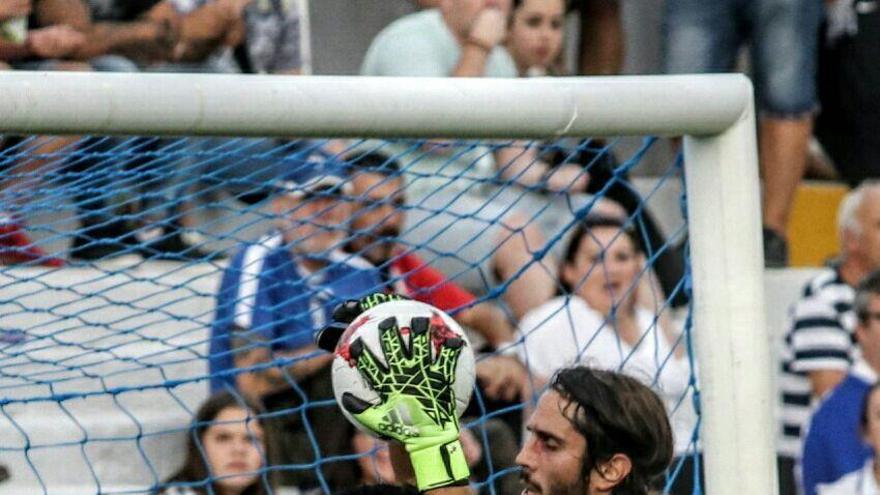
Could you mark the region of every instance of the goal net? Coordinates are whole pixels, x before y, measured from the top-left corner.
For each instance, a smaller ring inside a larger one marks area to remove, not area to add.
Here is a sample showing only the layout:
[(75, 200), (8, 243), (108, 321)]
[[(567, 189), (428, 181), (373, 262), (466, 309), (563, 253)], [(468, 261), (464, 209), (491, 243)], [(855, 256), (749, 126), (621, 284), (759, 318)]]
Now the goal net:
[[(659, 77), (518, 81), (13, 73), (0, 76), (0, 161), (3, 171), (0, 194), (0, 462), (10, 474), (0, 493), (94, 494), (159, 492), (171, 488), (197, 488), (209, 493), (230, 480), (252, 482), (274, 493), (334, 493), (361, 483), (391, 481), (385, 444), (355, 433), (338, 411), (329, 386), (328, 356), (311, 342), (338, 302), (377, 291), (398, 291), (445, 309), (468, 330), (477, 357), (478, 386), (462, 422), (473, 485), (481, 493), (520, 493), (516, 456), (524, 438), (523, 422), (552, 372), (572, 362), (624, 371), (654, 388), (668, 409), (675, 439), (675, 462), (654, 487), (670, 493), (770, 493), (774, 484), (767, 339), (763, 337), (755, 157), (749, 83), (739, 76)], [(240, 475), (211, 462), (212, 437), (247, 433)], [(213, 414), (201, 406), (206, 402), (253, 417)], [(643, 136), (686, 136), (681, 155), (666, 140)]]

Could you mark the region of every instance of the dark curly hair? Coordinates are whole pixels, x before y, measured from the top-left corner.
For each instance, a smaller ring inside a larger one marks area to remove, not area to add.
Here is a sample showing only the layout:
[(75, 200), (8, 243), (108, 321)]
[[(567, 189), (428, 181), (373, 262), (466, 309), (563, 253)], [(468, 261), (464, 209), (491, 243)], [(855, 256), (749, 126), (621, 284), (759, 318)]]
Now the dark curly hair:
[(583, 461), (583, 474), (586, 478), (598, 466), (608, 461), (616, 454), (624, 454), (631, 460), (632, 470), (614, 490), (613, 495), (646, 495), (649, 491), (649, 486), (665, 472), (673, 457), (673, 440), (671, 428), (664, 405), (660, 399), (652, 390), (635, 379), (620, 373), (579, 366), (560, 370), (555, 374), (550, 388), (569, 401), (562, 412), (585, 439), (586, 445)]

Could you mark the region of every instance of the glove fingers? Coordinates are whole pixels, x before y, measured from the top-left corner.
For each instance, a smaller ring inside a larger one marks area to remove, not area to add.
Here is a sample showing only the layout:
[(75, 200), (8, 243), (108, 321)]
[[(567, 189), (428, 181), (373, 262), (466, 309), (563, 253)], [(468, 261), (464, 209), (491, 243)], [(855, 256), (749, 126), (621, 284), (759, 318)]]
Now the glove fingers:
[(430, 319), (425, 317), (413, 317), (410, 326), (411, 331), (410, 344), (410, 352), (412, 359), (416, 362), (421, 362), (423, 366), (430, 366), (432, 360), (431, 351), (431, 344), (429, 328), (430, 328)]
[(389, 369), (394, 369), (404, 363), (411, 358), (411, 354), (404, 341), (399, 328), (395, 317), (389, 317), (379, 323), (378, 328), (380, 331), (380, 345)]
[(384, 392), (383, 388), (384, 378), (388, 375), (389, 371), (364, 344), (362, 340), (359, 338), (352, 342), (350, 349), (351, 355), (356, 361), (357, 368), (361, 374), (368, 382), (371, 387), (383, 397)]
[(455, 374), (457, 362), (465, 342), (461, 339), (455, 338), (450, 338), (445, 341), (441, 347), (438, 357), (431, 366), (432, 370), (441, 374), (447, 381), (447, 383), (453, 383), (455, 379)]

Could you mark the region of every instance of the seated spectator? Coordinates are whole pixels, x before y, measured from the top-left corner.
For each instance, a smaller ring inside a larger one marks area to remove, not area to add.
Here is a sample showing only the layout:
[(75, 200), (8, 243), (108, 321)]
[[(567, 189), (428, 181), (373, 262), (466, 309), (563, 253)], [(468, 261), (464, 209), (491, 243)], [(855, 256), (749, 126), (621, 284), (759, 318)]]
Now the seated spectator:
[(802, 463), (804, 494), (816, 495), (816, 485), (835, 481), (844, 475), (859, 470), (866, 460), (873, 458), (872, 450), (864, 442), (864, 434), (858, 429), (859, 417), (867, 392), (880, 376), (880, 272), (874, 272), (861, 282), (856, 290), (854, 306), (856, 318), (854, 335), (858, 343), (857, 357), (844, 380), (826, 396), (811, 418), (804, 444)]
[(780, 381), (781, 419), (781, 437), (778, 442), (780, 474), (781, 483), (793, 494), (796, 486), (794, 467), (799, 462), (803, 446), (804, 425), (814, 410), (815, 404), (843, 380), (857, 353), (854, 334), (857, 317), (854, 311), (855, 288), (862, 279), (880, 267), (880, 259), (876, 254), (880, 248), (880, 238), (875, 233), (880, 221), (880, 182), (867, 181), (843, 198), (838, 211), (837, 224), (841, 248), (840, 256), (807, 283), (789, 311), (790, 318), (781, 353), (782, 377)]
[(562, 75), (564, 70), (559, 65), (565, 31), (565, 0), (514, 0), (508, 35), (504, 45), (513, 59), (520, 77), (528, 77), (554, 75)]
[[(263, 400), (270, 412), (285, 412), (269, 422), (273, 437), (280, 445), (278, 451), (282, 464), (308, 464), (330, 456), (348, 453), (351, 445), (349, 424), (335, 405), (315, 406), (312, 402), (333, 399), (329, 365), (332, 354), (316, 355), (312, 335), (324, 326), (335, 306), (348, 299), (355, 299), (381, 289), (383, 285), (378, 272), (366, 261), (338, 249), (349, 228), (350, 206), (341, 195), (349, 195), (352, 188), (342, 165), (328, 157), (316, 154), (303, 161), (288, 160), (285, 165), (290, 172), (286, 180), (277, 181), (271, 205), (276, 225), (274, 231), (254, 243), (243, 246), (224, 273), (219, 293), (210, 346), (210, 368), (213, 390), (229, 388)], [(320, 469), (330, 487), (349, 486), (353, 482), (354, 466), (344, 461), (319, 465), (312, 471), (281, 471), (281, 483), (307, 489), (318, 487), (319, 482), (315, 470)], [(315, 448), (309, 434), (309, 428), (314, 434)]]
[[(589, 171), (590, 179), (586, 192), (594, 194), (602, 193), (602, 197), (620, 205), (645, 234), (646, 251), (652, 256), (657, 252), (657, 260), (652, 266), (665, 296), (671, 298), (672, 306), (680, 306), (687, 303), (686, 296), (679, 286), (684, 274), (684, 256), (678, 248), (669, 246), (653, 216), (645, 209), (642, 197), (625, 181), (628, 177), (616, 170), (617, 164), (609, 148), (595, 140), (576, 140), (565, 139), (550, 143), (541, 154), (542, 161), (536, 161), (531, 168), (542, 167), (546, 170), (554, 170), (561, 177), (575, 177), (585, 166)], [(565, 2), (561, 0), (514, 0), (514, 8), (505, 45), (512, 57), (521, 77), (563, 75), (560, 61), (563, 44), (565, 21)], [(554, 238), (571, 219), (571, 215), (566, 213), (571, 196), (525, 194), (518, 188), (508, 187), (507, 191), (514, 192), (525, 201), (515, 202), (517, 198), (511, 197), (507, 200), (525, 211), (541, 211), (541, 202), (551, 204), (538, 219), (548, 238)], [(588, 201), (585, 197), (576, 196), (581, 206)], [(605, 3), (601, 0), (582, 3), (589, 5)]]
[[(561, 194), (583, 192), (588, 182), (586, 174), (579, 168), (572, 176), (554, 172), (546, 175), (541, 165), (535, 165), (535, 150), (519, 143), (508, 146), (494, 146), (496, 170), (487, 150), (479, 146), (459, 147), (436, 142), (425, 149), (388, 147), (393, 151), (414, 161), (407, 169), (408, 193), (414, 208), (409, 220), (414, 226), (405, 237), (427, 242), (426, 248), (439, 254), (438, 259), (429, 261), (449, 274), (458, 273), (472, 278), (465, 285), (486, 290), (486, 281), (497, 279), (506, 283), (505, 300), (516, 319), (552, 296), (554, 288), (552, 276), (554, 260), (546, 258), (536, 260), (534, 254), (545, 245), (545, 236), (540, 227), (524, 214), (511, 209), (509, 202), (491, 200), (493, 191), (485, 188), (489, 180), (501, 178), (506, 182), (546, 189)], [(510, 0), (475, 2), (468, 0), (443, 0), (439, 7), (404, 16), (390, 25), (372, 41), (360, 73), (370, 76), (517, 77), (515, 64), (501, 43), (507, 33)]]
[(435, 306), (451, 315), (461, 324), (478, 332), (490, 347), (496, 348), (510, 342), (513, 337), (513, 330), (503, 312), (488, 300), (475, 305), (476, 297), (435, 269), (429, 266), (413, 251), (418, 246), (408, 246), (400, 242), (406, 214), (406, 191), (399, 165), (395, 160), (378, 153), (355, 153), (349, 159), (352, 169), (353, 196), (361, 207), (352, 215), (352, 234), (346, 247), (348, 251), (362, 256), (378, 267), (388, 287), (398, 293)]
[(834, 482), (816, 485), (816, 494), (821, 495), (875, 495), (880, 493), (880, 474), (878, 474), (876, 455), (880, 450), (880, 392), (880, 384), (874, 383), (869, 387), (861, 401), (859, 420), (860, 432), (870, 447), (870, 455), (862, 464), (858, 470), (851, 472)]
[[(25, 221), (21, 212), (33, 186), (32, 179), (43, 174), (50, 160), (35, 158), (22, 161), (9, 157), (24, 150), (36, 156), (51, 154), (71, 144), (77, 138), (37, 138), (27, 142), (17, 137), (1, 137), (0, 142), (0, 163), (4, 170), (4, 179), (0, 184), (0, 264), (34, 263), (52, 267), (62, 266), (64, 262), (60, 258), (49, 255), (31, 239), (26, 230)], [(22, 17), (28, 18), (22, 40), (0, 36), (0, 71), (12, 68), (28, 68), (30, 64), (44, 60), (55, 70), (89, 70), (89, 65), (60, 59), (68, 57), (81, 47), (85, 40), (82, 34), (67, 24), (56, 22), (47, 15), (48, 2), (44, 0), (15, 0), (0, 2), (0, 24)]]
[(186, 457), (183, 466), (173, 475), (162, 483), (163, 488), (155, 493), (159, 495), (205, 495), (212, 494), (235, 495), (268, 495), (276, 493), (275, 472), (266, 469), (272, 462), (271, 442), (266, 441), (265, 412), (258, 404), (240, 396), (227, 392), (220, 392), (210, 397), (201, 405), (192, 421), (191, 434), (187, 435)]
[(655, 311), (638, 306), (639, 278), (644, 268), (644, 258), (637, 239), (631, 229), (618, 219), (609, 217), (588, 217), (576, 230), (568, 246), (559, 277), (564, 293), (530, 312), (520, 323), (522, 340), (518, 350), (522, 361), (533, 374), (546, 379), (559, 369), (571, 364), (584, 363), (603, 369), (618, 370), (654, 385), (669, 409), (675, 437), (676, 454), (683, 455), (689, 449), (695, 426), (695, 417), (687, 399), (691, 372), (688, 361), (683, 354), (684, 346), (671, 329), (662, 324), (663, 319), (655, 316)]

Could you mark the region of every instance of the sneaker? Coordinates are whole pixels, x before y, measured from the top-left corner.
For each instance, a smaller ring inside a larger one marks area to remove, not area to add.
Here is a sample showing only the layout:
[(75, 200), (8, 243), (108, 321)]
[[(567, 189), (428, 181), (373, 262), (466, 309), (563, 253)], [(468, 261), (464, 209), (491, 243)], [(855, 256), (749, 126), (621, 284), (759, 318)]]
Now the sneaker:
[(788, 254), (787, 241), (781, 234), (770, 228), (763, 227), (763, 241), (765, 268), (785, 268), (788, 264)]
[(64, 265), (63, 259), (50, 256), (41, 248), (36, 245), (26, 233), (22, 224), (6, 217), (7, 221), (0, 222), (0, 263), (8, 265), (25, 263), (53, 267), (60, 267)]

